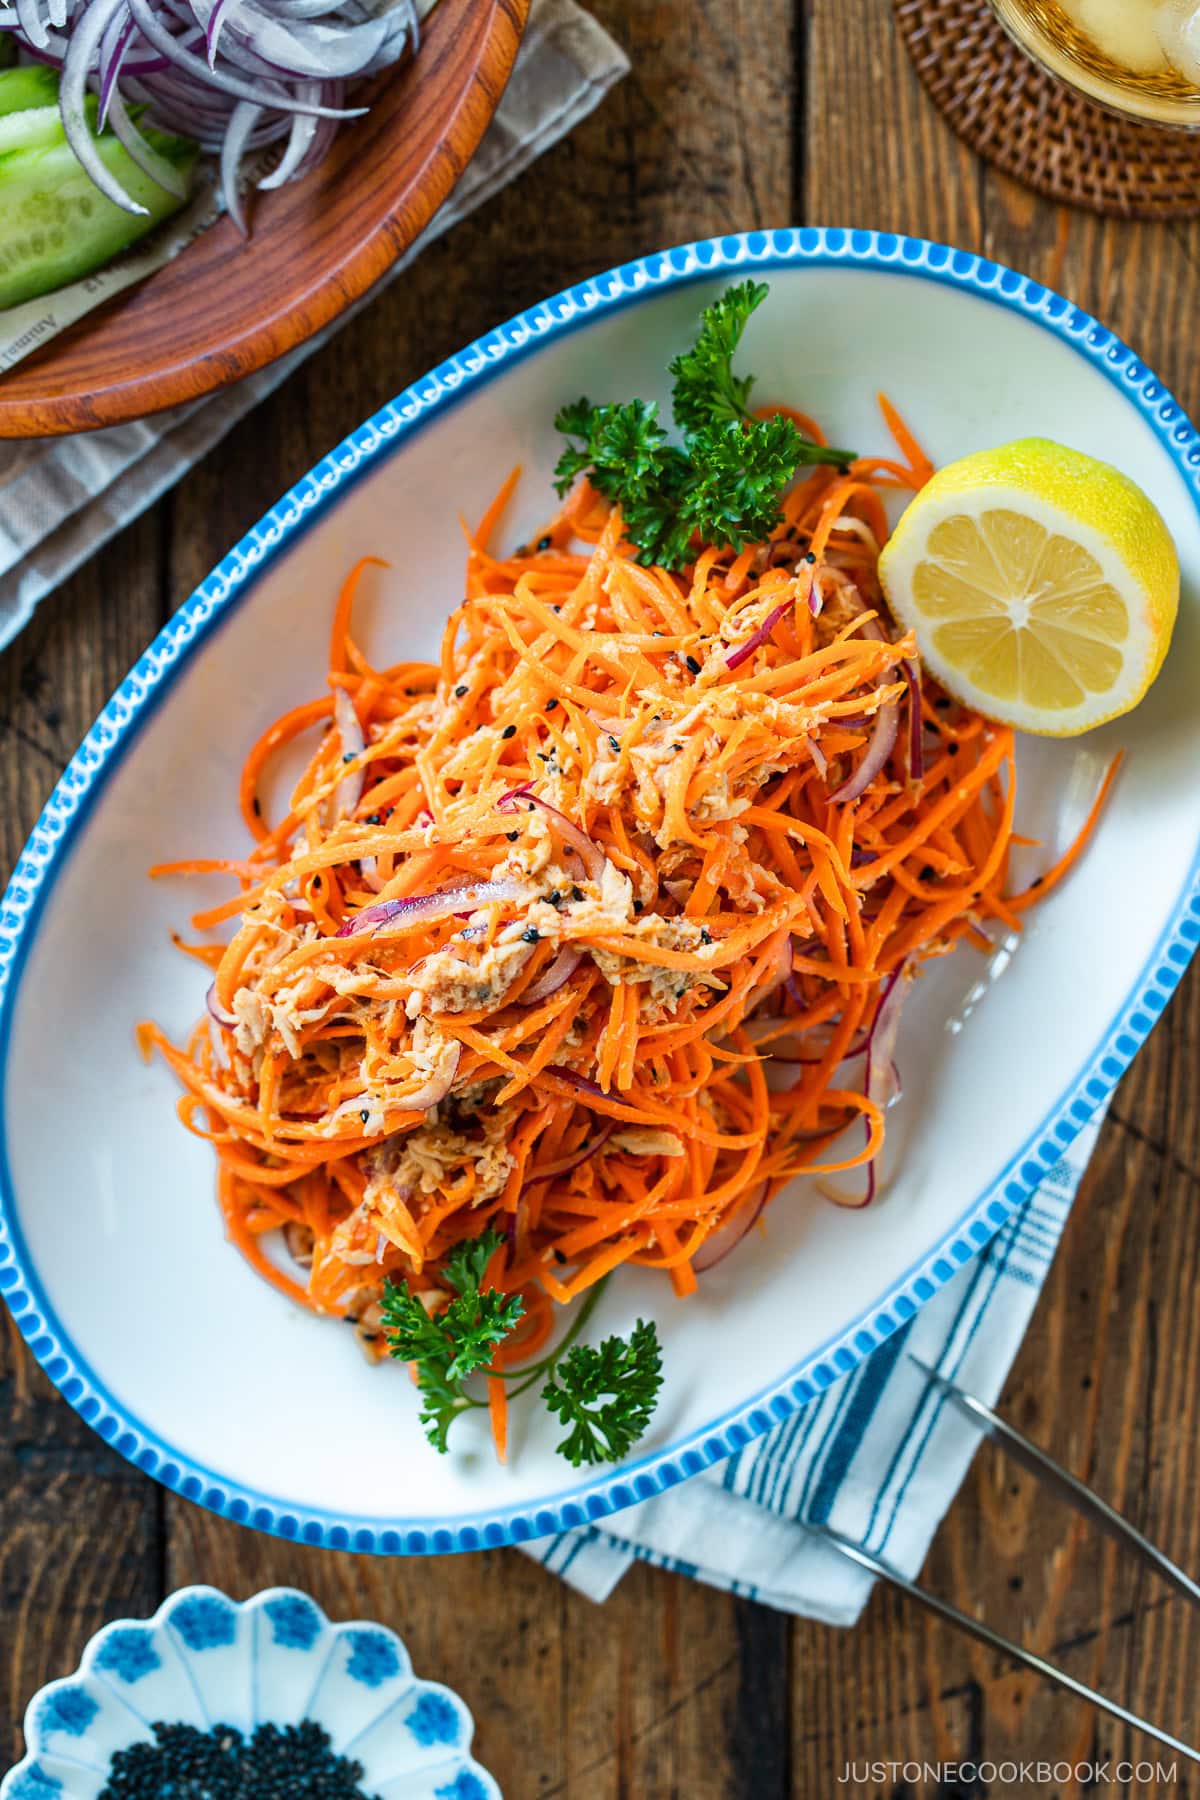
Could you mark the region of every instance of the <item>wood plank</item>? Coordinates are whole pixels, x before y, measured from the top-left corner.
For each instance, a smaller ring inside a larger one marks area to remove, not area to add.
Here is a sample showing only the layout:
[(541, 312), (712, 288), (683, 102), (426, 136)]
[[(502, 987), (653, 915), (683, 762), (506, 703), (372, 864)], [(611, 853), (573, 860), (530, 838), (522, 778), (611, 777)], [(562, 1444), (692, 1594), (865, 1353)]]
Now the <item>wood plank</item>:
[[(28, 1699), (46, 1679), (71, 1673), (89, 1636), (112, 1616), (147, 1615), (159, 1602), (161, 1510), (159, 1491), (105, 1445), (59, 1397), (33, 1362), (6, 1313), (0, 1329), (0, 1768), (21, 1753), (20, 1721)], [(7, 874), (56, 779), (94, 716), (159, 625), (159, 528), (153, 518), (134, 527), (42, 607), (25, 633), (0, 658), (0, 853)]]

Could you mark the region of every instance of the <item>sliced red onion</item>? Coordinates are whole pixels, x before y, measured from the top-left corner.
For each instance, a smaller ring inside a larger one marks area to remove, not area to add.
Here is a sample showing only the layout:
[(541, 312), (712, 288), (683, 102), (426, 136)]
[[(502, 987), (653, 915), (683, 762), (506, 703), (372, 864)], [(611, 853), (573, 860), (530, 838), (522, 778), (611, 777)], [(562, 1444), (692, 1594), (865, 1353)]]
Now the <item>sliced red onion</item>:
[(765, 1207), (770, 1190), (770, 1181), (763, 1184), (755, 1201), (741, 1206), (733, 1217), (707, 1237), (692, 1260), (693, 1269), (698, 1275), (716, 1267), (735, 1249), (757, 1222)]
[(187, 198), (189, 190), (187, 181), (146, 140), (128, 113), (122, 95), (114, 89), (111, 93), (109, 119), (113, 132), (137, 166), (160, 186), (182, 200)]
[[(266, 89), (221, 69), (209, 69), (205, 60), (182, 46), (179, 40), (159, 19), (150, 0), (124, 0), (144, 37), (179, 69), (196, 77), (199, 81), (237, 98), (291, 112), (302, 112), (342, 118), (360, 116), (366, 108), (332, 109), (300, 100), (275, 84), (274, 89)], [(89, 0), (88, 13), (98, 4), (100, 0)]]
[[(890, 701), (879, 707), (875, 715), (870, 739), (867, 748), (854, 772), (835, 792), (828, 796), (830, 804), (845, 804), (859, 797), (888, 762), (896, 742), (899, 722), (898, 702)], [(876, 619), (865, 619), (862, 628), (864, 634), (883, 642), (888, 642)]]
[[(258, 182), (259, 191), (264, 191), (281, 187), (294, 177), (310, 152), (321, 122), (310, 115), (298, 115), (293, 119), (284, 153), (275, 169)], [(305, 84), (311, 91), (309, 97), (318, 98), (319, 86), (316, 82)]]
[(597, 882), (602, 878), (606, 864), (604, 853), (583, 830), (557, 809), (531, 791), (530, 783), (509, 791), (496, 802), (496, 809), (503, 812), (513, 812), (522, 801), (539, 808), (548, 816), (557, 834), (580, 854), (588, 878)]
[(205, 998), (206, 1009), (212, 1018), (221, 1025), (232, 1028), (236, 1026), (238, 1022), (236, 1015), (228, 1011), (222, 1006), (217, 998), (215, 980), (208, 988)]
[[(864, 1072), (864, 1094), (883, 1111), (898, 1095), (901, 1085), (893, 1058), (902, 1008), (909, 988), (903, 961), (884, 981), (872, 1023), (867, 1034), (867, 1059)], [(864, 1189), (861, 1195), (851, 1193), (832, 1182), (821, 1181), (817, 1184), (821, 1192), (841, 1206), (851, 1209), (866, 1208), (874, 1200), (877, 1189), (876, 1156), (860, 1170), (864, 1180)], [(868, 1144), (871, 1130), (869, 1120), (864, 1120)]]
[(103, 38), (111, 23), (125, 8), (130, 0), (89, 0), (89, 4), (75, 22), (61, 72), (59, 99), (64, 134), (79, 163), (97, 188), (124, 211), (146, 216), (148, 208), (130, 196), (108, 169), (98, 151), (85, 106), (89, 75)]
[(813, 761), (822, 779), (827, 778), (828, 768), (828, 761), (816, 738), (810, 736), (808, 740), (809, 751)]
[(524, 1180), (522, 1191), (542, 1182), (570, 1172), (592, 1157), (612, 1135), (617, 1128), (617, 1121), (609, 1120), (576, 1152), (558, 1159)]
[(915, 783), (924, 777), (923, 725), (919, 668), (913, 659), (905, 659), (901, 666), (909, 691), (909, 755), (910, 777)]
[[(342, 759), (361, 757), (366, 748), (366, 739), (355, 705), (347, 691), (339, 685), (334, 687), (333, 694), (335, 722), (340, 735)], [(362, 794), (365, 781), (365, 771), (360, 767), (343, 777), (334, 792), (334, 812), (336, 817), (351, 817), (356, 809)]]
[(15, 8), (20, 30), (33, 48), (44, 49), (48, 46), (50, 40), (46, 22), (42, 18), (39, 0), (16, 0)]
[(539, 979), (525, 993), (522, 998), (523, 1004), (533, 1005), (551, 996), (565, 985), (583, 960), (583, 952), (573, 946), (564, 946)]
[(515, 881), (501, 879), (459, 886), (426, 895), (392, 899), (363, 908), (342, 923), (336, 935), (340, 937), (369, 933), (374, 934), (387, 925), (413, 926), (435, 922), (494, 903), (516, 902), (525, 899), (526, 889)]
[(775, 627), (795, 603), (791, 596), (770, 611), (749, 638), (726, 656), (724, 665), (731, 670), (740, 666), (764, 643), (768, 640)]
[(238, 174), (249, 140), (262, 115), (262, 107), (248, 101), (239, 101), (231, 112), (220, 155), (220, 184), (229, 216), (242, 236), (247, 238), (248, 232), (239, 186)]
[(818, 577), (814, 571), (812, 577), (809, 596), (809, 608), (811, 616), (816, 619), (823, 610), (824, 600)]

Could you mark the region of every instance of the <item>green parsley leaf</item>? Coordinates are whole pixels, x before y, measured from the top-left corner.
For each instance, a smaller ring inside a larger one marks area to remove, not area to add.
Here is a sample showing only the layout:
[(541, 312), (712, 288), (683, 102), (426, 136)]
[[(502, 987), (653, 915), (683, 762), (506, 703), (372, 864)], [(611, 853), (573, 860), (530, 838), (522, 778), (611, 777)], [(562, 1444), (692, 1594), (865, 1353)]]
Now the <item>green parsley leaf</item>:
[(491, 1230), (458, 1245), (440, 1267), (441, 1278), (455, 1293), (445, 1308), (431, 1317), (406, 1282), (387, 1282), (382, 1303), (384, 1333), (391, 1357), (415, 1364), (422, 1403), (421, 1419), (429, 1439), (440, 1452), (446, 1452), (449, 1427), (461, 1412), (476, 1404), (462, 1386), (467, 1376), (491, 1364), (495, 1351), (522, 1318), (525, 1309), (520, 1297), (481, 1287), (490, 1259), (505, 1240), (499, 1232)]
[(577, 1344), (553, 1367), (541, 1395), (547, 1406), (570, 1430), (567, 1437), (555, 1448), (575, 1466), (618, 1461), (636, 1444), (648, 1427), (662, 1382), (661, 1350), (654, 1322), (638, 1321), (628, 1341), (616, 1335), (607, 1339), (597, 1348)]
[(626, 530), (641, 563), (679, 570), (694, 558), (694, 538), (737, 550), (768, 539), (781, 519), (779, 496), (799, 467), (815, 463), (846, 467), (854, 453), (813, 444), (784, 416), (755, 421), (747, 410), (754, 377), (734, 375), (733, 360), (748, 319), (768, 294), (767, 284), (748, 281), (734, 286), (704, 312), (696, 344), (672, 361), (674, 419), (685, 438), (682, 448), (669, 442), (654, 404), (639, 400), (597, 406), (584, 398), (560, 410), (554, 425), (569, 441), (555, 468), (555, 486), (562, 496), (583, 473), (603, 496), (620, 507)]
[(731, 287), (703, 313), (700, 332), (692, 348), (673, 359), (668, 369), (674, 379), (673, 410), (676, 423), (688, 435), (706, 426), (746, 419), (754, 376), (737, 378), (731, 364), (748, 320), (770, 291), (768, 285), (749, 280)]

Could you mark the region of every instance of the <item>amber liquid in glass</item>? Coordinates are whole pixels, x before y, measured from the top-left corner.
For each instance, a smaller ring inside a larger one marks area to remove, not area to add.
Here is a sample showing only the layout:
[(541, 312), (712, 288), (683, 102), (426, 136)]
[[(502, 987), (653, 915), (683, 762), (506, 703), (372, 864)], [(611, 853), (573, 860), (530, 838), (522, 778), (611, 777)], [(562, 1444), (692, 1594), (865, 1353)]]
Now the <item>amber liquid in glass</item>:
[(1016, 36), (1056, 72), (1110, 104), (1169, 122), (1188, 122), (1193, 109), (1200, 120), (1200, 0), (994, 0), (998, 10)]

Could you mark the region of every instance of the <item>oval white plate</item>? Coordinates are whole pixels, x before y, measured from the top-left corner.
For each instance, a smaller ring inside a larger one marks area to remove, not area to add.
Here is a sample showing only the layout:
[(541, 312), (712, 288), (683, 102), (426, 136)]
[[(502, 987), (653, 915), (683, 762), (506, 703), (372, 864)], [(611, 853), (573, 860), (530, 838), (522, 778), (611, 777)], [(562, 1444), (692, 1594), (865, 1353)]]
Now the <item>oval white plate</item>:
[[(535, 308), (415, 385), (319, 465), (211, 575), (120, 688), (53, 795), (9, 890), (0, 937), (6, 1058), (0, 1186), (0, 1283), (23, 1333), (65, 1395), (119, 1450), (170, 1486), (224, 1514), (291, 1537), (393, 1553), (461, 1549), (542, 1535), (601, 1516), (684, 1478), (784, 1417), (875, 1347), (986, 1241), (1112, 1087), (1175, 984), (1200, 930), (1195, 874), (1200, 833), (1200, 711), (1194, 703), (1200, 573), (1196, 434), (1169, 395), (1111, 334), (1046, 290), (961, 252), (874, 234), (802, 231), (707, 243), (631, 265)], [(170, 1076), (136, 1058), (132, 1024), (146, 1015), (181, 1034), (202, 1008), (203, 972), (172, 949), (168, 933), (218, 885), (141, 882), (140, 871), (162, 858), (237, 853), (236, 775), (246, 746), (277, 713), (322, 689), (332, 597), (352, 561), (371, 550), (394, 565), (367, 590), (355, 629), (385, 660), (433, 651), (462, 581), (458, 513), (478, 514), (514, 462), (527, 474), (504, 530), (514, 544), (546, 515), (555, 409), (576, 395), (666, 397), (664, 368), (732, 273), (768, 275), (773, 295), (753, 320), (743, 354), (763, 396), (787, 397), (822, 419), (836, 442), (884, 445), (874, 394), (884, 385), (938, 460), (1035, 432), (1111, 458), (1155, 496), (1180, 546), (1186, 591), (1174, 650), (1150, 700), (1127, 721), (1073, 744), (1021, 744), (1019, 825), (1044, 839), (1047, 861), (1078, 823), (1117, 744), (1131, 753), (1098, 835), (1074, 877), (1034, 915), (1016, 954), (961, 951), (922, 981), (901, 1035), (906, 1160), (887, 1198), (863, 1214), (839, 1210), (801, 1188), (773, 1203), (767, 1236), (753, 1235), (682, 1304), (648, 1271), (623, 1273), (604, 1294), (592, 1338), (653, 1313), (664, 1339), (666, 1383), (652, 1431), (623, 1469), (575, 1472), (555, 1454), (556, 1424), (529, 1401), (516, 1408), (508, 1467), (496, 1465), (478, 1417), (456, 1425), (453, 1454), (440, 1458), (425, 1444), (404, 1370), (367, 1370), (349, 1332), (301, 1314), (261, 1283), (221, 1239), (209, 1149), (179, 1128)]]
[(296, 1590), (270, 1589), (238, 1604), (211, 1587), (190, 1587), (172, 1594), (150, 1621), (116, 1620), (90, 1641), (74, 1676), (48, 1684), (30, 1702), (25, 1717), (26, 1756), (0, 1783), (0, 1800), (94, 1800), (104, 1790), (114, 1753), (152, 1740), (155, 1723), (232, 1727), (248, 1738), (260, 1724), (291, 1726), (308, 1719), (326, 1729), (332, 1751), (362, 1765), (361, 1788), (375, 1800), (501, 1800), (497, 1783), (469, 1754), (474, 1727), (470, 1713), (452, 1690), (415, 1677), (403, 1642), (388, 1628), (365, 1622), (331, 1624), (312, 1598)]

